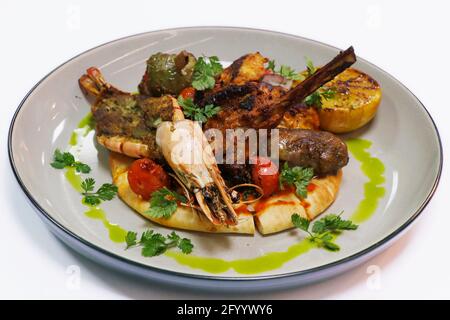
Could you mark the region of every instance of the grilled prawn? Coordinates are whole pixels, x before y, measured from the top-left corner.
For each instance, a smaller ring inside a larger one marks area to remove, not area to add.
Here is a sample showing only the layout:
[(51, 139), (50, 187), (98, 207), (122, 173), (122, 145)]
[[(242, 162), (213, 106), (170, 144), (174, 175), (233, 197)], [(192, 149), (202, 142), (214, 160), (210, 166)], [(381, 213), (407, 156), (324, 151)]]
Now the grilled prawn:
[(224, 181), (222, 178), (213, 153), (211, 148), (199, 124), (193, 121), (184, 119), (186, 120), (162, 122), (158, 127), (156, 134), (156, 141), (161, 150), (167, 162), (180, 180), (191, 192), (193, 192), (198, 203), (203, 212), (210, 221), (215, 224), (237, 225), (237, 215), (233, 207), (231, 199)]

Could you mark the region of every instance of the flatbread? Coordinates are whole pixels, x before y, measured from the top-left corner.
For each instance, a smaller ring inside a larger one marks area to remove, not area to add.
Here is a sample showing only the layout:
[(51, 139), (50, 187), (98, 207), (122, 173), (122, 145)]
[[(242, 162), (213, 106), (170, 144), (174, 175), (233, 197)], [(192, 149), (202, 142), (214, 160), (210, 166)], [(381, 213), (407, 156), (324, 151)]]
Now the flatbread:
[(260, 201), (252, 206), (256, 211), (255, 215), (245, 210), (237, 210), (239, 222), (236, 226), (213, 225), (208, 219), (195, 209), (179, 206), (176, 212), (168, 219), (151, 217), (145, 214), (149, 207), (149, 202), (144, 200), (132, 191), (129, 185), (127, 175), (128, 169), (134, 159), (111, 151), (110, 156), (110, 167), (114, 183), (118, 188), (118, 196), (128, 205), (144, 217), (156, 223), (172, 228), (213, 233), (226, 233), (255, 234), (255, 223), (259, 232), (264, 235), (275, 233), (292, 228), (291, 215), (296, 213), (305, 218), (311, 220), (327, 209), (336, 198), (342, 177), (342, 169), (334, 176), (330, 175), (323, 178), (314, 178), (311, 182), (314, 187), (309, 191), (306, 199), (301, 200), (296, 196), (294, 191), (287, 191)]
[(335, 175), (330, 175), (323, 178), (315, 178), (311, 180), (312, 190), (308, 191), (307, 197), (302, 200), (297, 197), (294, 191), (288, 191), (279, 195), (275, 195), (265, 200), (258, 202), (255, 206), (256, 213), (254, 216), (257, 228), (260, 233), (264, 235), (279, 232), (293, 227), (291, 220), (292, 214), (296, 213), (305, 218), (312, 220), (327, 209), (334, 201), (338, 192), (342, 177), (342, 169)]
[(127, 176), (128, 168), (135, 159), (130, 158), (126, 156), (112, 152), (110, 154), (110, 167), (113, 179), (113, 183), (118, 187), (118, 196), (128, 205), (144, 217), (154, 222), (167, 227), (188, 230), (199, 231), (213, 233), (227, 233), (254, 234), (255, 228), (253, 217), (251, 213), (242, 213), (238, 215), (238, 224), (234, 226), (216, 225), (212, 224), (203, 214), (194, 209), (179, 206), (174, 214), (169, 219), (161, 218), (154, 218), (144, 214), (149, 208), (149, 202), (144, 200), (138, 195), (132, 191), (129, 185)]

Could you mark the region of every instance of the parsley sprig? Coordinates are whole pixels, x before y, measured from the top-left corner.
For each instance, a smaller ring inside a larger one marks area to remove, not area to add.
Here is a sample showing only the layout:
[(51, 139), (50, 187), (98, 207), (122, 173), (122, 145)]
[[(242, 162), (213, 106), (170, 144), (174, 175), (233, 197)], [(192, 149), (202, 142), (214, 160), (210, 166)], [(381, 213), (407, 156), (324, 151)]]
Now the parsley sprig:
[(305, 56), (305, 59), (307, 70), (306, 69), (308, 76), (309, 76), (313, 75), (317, 70), (317, 69), (314, 65), (313, 61), (308, 57)]
[(68, 167), (74, 167), (77, 172), (86, 174), (90, 172), (92, 170), (91, 169), (88, 165), (78, 161), (76, 161), (74, 156), (69, 152), (62, 152), (58, 149), (57, 148), (54, 152), (53, 161), (50, 165), (54, 168), (58, 169), (62, 169)]
[(93, 206), (99, 205), (103, 201), (112, 200), (117, 193), (118, 189), (115, 185), (108, 183), (103, 184), (96, 192), (93, 192), (95, 187), (95, 180), (92, 178), (87, 178), (81, 182), (81, 187), (83, 190), (82, 194), (83, 196), (83, 203)]
[(306, 97), (304, 101), (307, 106), (313, 106), (320, 109), (322, 106), (322, 99), (328, 100), (333, 99), (336, 95), (336, 90), (333, 88), (329, 88), (325, 89), (321, 88), (307, 97)]
[(296, 194), (302, 198), (307, 198), (307, 187), (310, 181), (313, 177), (314, 173), (312, 168), (305, 168), (297, 166), (293, 167), (289, 167), (286, 161), (282, 168), (279, 179), (280, 187), (282, 190), (284, 185), (295, 186), (296, 190)]
[(326, 249), (330, 251), (339, 251), (340, 247), (334, 242), (334, 235), (335, 235), (345, 230), (355, 230), (359, 227), (350, 220), (344, 220), (341, 218), (342, 212), (338, 215), (334, 214), (330, 214), (322, 218), (314, 223), (310, 232), (310, 222), (308, 219), (301, 217), (297, 214), (291, 215), (291, 220), (294, 226), (304, 231), (309, 235), (308, 239), (316, 244), (318, 247)]
[[(308, 77), (314, 74), (319, 68), (315, 67), (313, 61), (309, 58), (305, 56), (306, 71), (302, 73), (297, 72), (289, 66), (283, 65), (277, 70), (276, 69), (275, 60), (271, 60), (268, 64), (267, 69), (271, 70), (275, 73), (279, 74), (287, 79), (298, 81), (303, 81)], [(306, 97), (304, 101), (307, 106), (313, 106), (320, 109), (322, 106), (322, 99), (329, 100), (334, 98), (336, 94), (335, 88), (321, 88), (307, 97)]]
[(297, 72), (292, 68), (286, 65), (281, 65), (279, 69), (278, 70), (274, 69), (276, 68), (275, 60), (270, 60), (268, 63), (267, 69), (271, 70), (271, 71), (284, 77), (285, 79), (297, 81), (301, 81), (305, 79), (304, 76)]
[(186, 99), (181, 96), (178, 97), (178, 102), (182, 108), (185, 116), (195, 121), (204, 122), (209, 118), (217, 114), (221, 109), (219, 106), (215, 106), (212, 104), (207, 105), (203, 108), (196, 105), (191, 98), (186, 98)]
[(194, 67), (192, 85), (196, 90), (203, 90), (212, 89), (215, 84), (215, 77), (221, 73), (223, 69), (222, 65), (221, 65), (217, 56), (212, 56), (208, 58), (204, 57), (198, 58)]
[(176, 210), (179, 202), (185, 203), (187, 201), (185, 197), (165, 187), (156, 191), (151, 194), (150, 207), (145, 213), (150, 216), (156, 218), (162, 218), (169, 219)]
[[(320, 109), (322, 106), (322, 99), (329, 100), (334, 98), (336, 94), (336, 92), (335, 88), (320, 88), (318, 90), (307, 97), (306, 97), (304, 101), (307, 106), (313, 106)], [(317, 69), (312, 61), (312, 60), (307, 57), (305, 57), (308, 77), (314, 74), (317, 70)]]
[(163, 234), (156, 233), (152, 230), (148, 230), (143, 232), (139, 240), (137, 240), (138, 236), (137, 232), (129, 231), (125, 238), (127, 246), (126, 249), (138, 245), (142, 246), (141, 254), (145, 257), (150, 257), (157, 256), (162, 254), (171, 248), (176, 247), (181, 250), (184, 254), (188, 254), (192, 252), (193, 246), (190, 239), (182, 238), (174, 232), (166, 236), (161, 235)]

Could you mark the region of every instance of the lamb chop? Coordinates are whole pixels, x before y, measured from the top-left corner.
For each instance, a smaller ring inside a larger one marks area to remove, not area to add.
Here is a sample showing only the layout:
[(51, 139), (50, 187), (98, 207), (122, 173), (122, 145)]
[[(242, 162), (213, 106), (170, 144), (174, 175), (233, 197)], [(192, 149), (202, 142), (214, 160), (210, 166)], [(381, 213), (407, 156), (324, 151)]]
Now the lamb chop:
[(257, 56), (252, 58), (253, 81), (242, 81), (241, 69), (249, 55), (242, 57), (234, 62), (221, 76), (216, 87), (202, 97), (196, 99), (199, 105), (213, 104), (222, 106), (222, 110), (215, 116), (209, 119), (205, 125), (205, 129), (214, 128), (220, 129), (241, 128), (276, 128), (281, 121), (285, 113), (297, 102), (301, 102), (307, 97), (344, 70), (353, 64), (356, 60), (353, 47), (349, 47), (348, 49), (340, 53), (332, 60), (298, 85), (289, 90), (281, 86), (272, 86), (260, 81), (257, 77), (262, 75), (261, 68), (264, 61)]

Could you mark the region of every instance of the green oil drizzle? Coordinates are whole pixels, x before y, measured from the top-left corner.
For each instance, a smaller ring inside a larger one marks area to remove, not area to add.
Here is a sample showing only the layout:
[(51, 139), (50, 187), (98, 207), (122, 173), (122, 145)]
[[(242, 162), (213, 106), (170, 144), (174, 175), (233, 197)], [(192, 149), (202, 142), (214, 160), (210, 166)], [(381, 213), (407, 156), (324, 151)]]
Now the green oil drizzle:
[(369, 219), (376, 210), (380, 199), (385, 195), (385, 189), (382, 185), (384, 184), (385, 180), (384, 174), (385, 170), (385, 166), (378, 158), (372, 157), (367, 150), (371, 147), (372, 143), (369, 141), (361, 139), (351, 139), (347, 141), (347, 145), (351, 153), (361, 164), (360, 169), (369, 180), (369, 181), (364, 184), (364, 198), (360, 202), (357, 208), (351, 217), (352, 220), (356, 223), (361, 223)]
[[(172, 258), (180, 264), (196, 269), (215, 274), (222, 273), (232, 269), (241, 274), (256, 274), (273, 270), (281, 267), (287, 262), (315, 248), (315, 244), (305, 238), (304, 240), (289, 247), (286, 251), (280, 252), (270, 252), (256, 258), (229, 260), (189, 255), (174, 251), (169, 251), (165, 253), (166, 256)], [(384, 196), (385, 190), (381, 185), (385, 182), (384, 173), (385, 168), (383, 164), (379, 159), (372, 157), (367, 150), (373, 144), (369, 141), (361, 139), (352, 139), (347, 141), (348, 147), (351, 153), (361, 164), (361, 169), (364, 175), (370, 179), (364, 186), (364, 198), (359, 204), (351, 219), (356, 222), (360, 223), (368, 219), (376, 210), (379, 200)]]
[[(92, 113), (88, 113), (78, 124), (77, 129), (83, 129), (83, 131), (81, 134), (84, 137), (88, 135), (88, 133), (94, 129), (95, 125), (94, 119)], [(78, 135), (80, 134), (73, 130), (69, 141), (69, 145), (74, 146), (78, 145)]]
[(66, 169), (65, 176), (68, 181), (73, 188), (78, 192), (83, 192), (83, 190), (81, 187), (82, 180), (80, 176), (76, 173), (75, 168), (71, 167), (70, 167)]
[(291, 246), (285, 251), (281, 252), (270, 252), (255, 258), (231, 260), (229, 261), (217, 258), (212, 258), (189, 255), (174, 251), (169, 251), (165, 253), (165, 255), (174, 259), (180, 264), (188, 266), (195, 269), (199, 269), (213, 274), (222, 273), (230, 269), (234, 269), (238, 273), (247, 275), (261, 273), (279, 268), (287, 262), (309, 251), (315, 247), (314, 243), (306, 239)]
[[(81, 202), (89, 208), (84, 214), (88, 217), (94, 219), (100, 220), (108, 231), (110, 240), (117, 243), (121, 243), (125, 242), (125, 238), (127, 231), (118, 225), (112, 223), (108, 220), (105, 211), (98, 207), (93, 207)], [(66, 169), (65, 177), (70, 184), (77, 192), (81, 193), (84, 191), (81, 187), (82, 179), (80, 175), (76, 173), (75, 168), (70, 167)]]
[(112, 223), (107, 219), (106, 214), (101, 208), (95, 207), (90, 207), (84, 214), (88, 217), (92, 219), (96, 219), (101, 221), (109, 233), (109, 237), (113, 242), (120, 243), (125, 242), (125, 238), (128, 231), (118, 225)]

